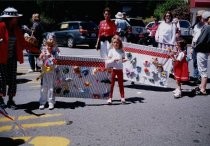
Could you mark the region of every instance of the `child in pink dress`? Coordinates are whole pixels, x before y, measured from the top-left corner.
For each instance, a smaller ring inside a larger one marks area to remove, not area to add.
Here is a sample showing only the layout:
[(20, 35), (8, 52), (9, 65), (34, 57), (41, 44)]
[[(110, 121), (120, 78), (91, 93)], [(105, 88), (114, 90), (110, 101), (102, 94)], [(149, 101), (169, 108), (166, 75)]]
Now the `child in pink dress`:
[(189, 76), (188, 63), (186, 59), (187, 55), (186, 49), (186, 45), (187, 45), (185, 41), (181, 38), (177, 41), (176, 49), (177, 47), (177, 51), (176, 53), (172, 53), (172, 55), (171, 56), (173, 61), (174, 61), (173, 65), (174, 75), (176, 81), (177, 87), (173, 92), (174, 94), (174, 98), (180, 98), (182, 96), (181, 87), (181, 82), (186, 81), (190, 80), (189, 79)]

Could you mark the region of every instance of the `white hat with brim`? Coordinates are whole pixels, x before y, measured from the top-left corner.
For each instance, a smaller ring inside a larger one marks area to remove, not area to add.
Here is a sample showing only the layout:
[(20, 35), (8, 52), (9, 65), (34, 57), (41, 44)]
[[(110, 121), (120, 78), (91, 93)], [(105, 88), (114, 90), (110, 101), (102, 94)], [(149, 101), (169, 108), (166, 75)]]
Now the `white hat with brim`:
[(206, 10), (199, 10), (198, 12), (197, 10), (196, 16), (201, 17), (202, 15), (205, 11)]
[(204, 19), (208, 19), (210, 16), (210, 11), (205, 11), (204, 13), (203, 11), (202, 18)]
[(8, 18), (19, 17), (24, 16), (22, 14), (18, 14), (18, 12), (15, 8), (9, 7), (5, 9), (0, 16), (0, 18)]
[(122, 12), (118, 12), (115, 16), (117, 18), (123, 18), (123, 13)]

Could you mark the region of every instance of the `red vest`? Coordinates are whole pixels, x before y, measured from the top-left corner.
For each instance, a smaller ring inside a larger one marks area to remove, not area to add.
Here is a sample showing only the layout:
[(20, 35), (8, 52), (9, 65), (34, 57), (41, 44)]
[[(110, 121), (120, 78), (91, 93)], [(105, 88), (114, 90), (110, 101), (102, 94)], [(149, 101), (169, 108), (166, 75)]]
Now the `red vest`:
[[(4, 22), (0, 22), (0, 39), (4, 39), (0, 42), (0, 64), (6, 64), (8, 59), (8, 45), (9, 47), (8, 40), (9, 38), (8, 31)], [(15, 45), (17, 61), (19, 61), (20, 64), (24, 62), (23, 55), (23, 50), (24, 50), (26, 46), (26, 42), (24, 38), (24, 36), (21, 30), (21, 29), (16, 27), (15, 30), (16, 41)]]

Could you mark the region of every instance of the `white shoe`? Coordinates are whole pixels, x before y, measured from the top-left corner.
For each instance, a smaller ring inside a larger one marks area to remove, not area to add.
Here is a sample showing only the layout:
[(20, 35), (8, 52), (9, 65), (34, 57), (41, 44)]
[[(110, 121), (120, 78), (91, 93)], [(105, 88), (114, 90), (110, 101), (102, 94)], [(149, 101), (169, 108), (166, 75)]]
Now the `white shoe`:
[(108, 104), (112, 104), (112, 98), (109, 98), (107, 101)]
[(177, 88), (171, 92), (175, 93), (174, 94), (180, 90)]
[(29, 68), (28, 73), (31, 73), (35, 71), (31, 69), (30, 69)]
[(45, 105), (40, 105), (39, 108), (41, 110), (43, 110), (45, 107)]
[(126, 103), (125, 98), (121, 98), (121, 103), (124, 104)]
[(49, 103), (49, 105), (48, 109), (50, 110), (54, 109), (54, 104), (53, 103)]
[(181, 98), (181, 93), (182, 95), (181, 90), (177, 90), (175, 94), (174, 92), (174, 98)]

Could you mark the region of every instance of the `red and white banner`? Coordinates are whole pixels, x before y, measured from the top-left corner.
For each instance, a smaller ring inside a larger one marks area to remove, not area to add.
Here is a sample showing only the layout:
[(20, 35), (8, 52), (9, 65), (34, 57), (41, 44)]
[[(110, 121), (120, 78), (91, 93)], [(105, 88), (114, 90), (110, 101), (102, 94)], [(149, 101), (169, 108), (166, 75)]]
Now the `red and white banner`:
[(124, 79), (127, 80), (136, 82), (141, 83), (147, 85), (163, 87), (167, 87), (167, 83), (172, 67), (172, 61), (169, 56), (169, 50), (156, 48), (154, 47), (141, 45), (130, 43), (123, 43), (124, 48), (127, 60), (124, 64), (123, 70), (124, 74)]

